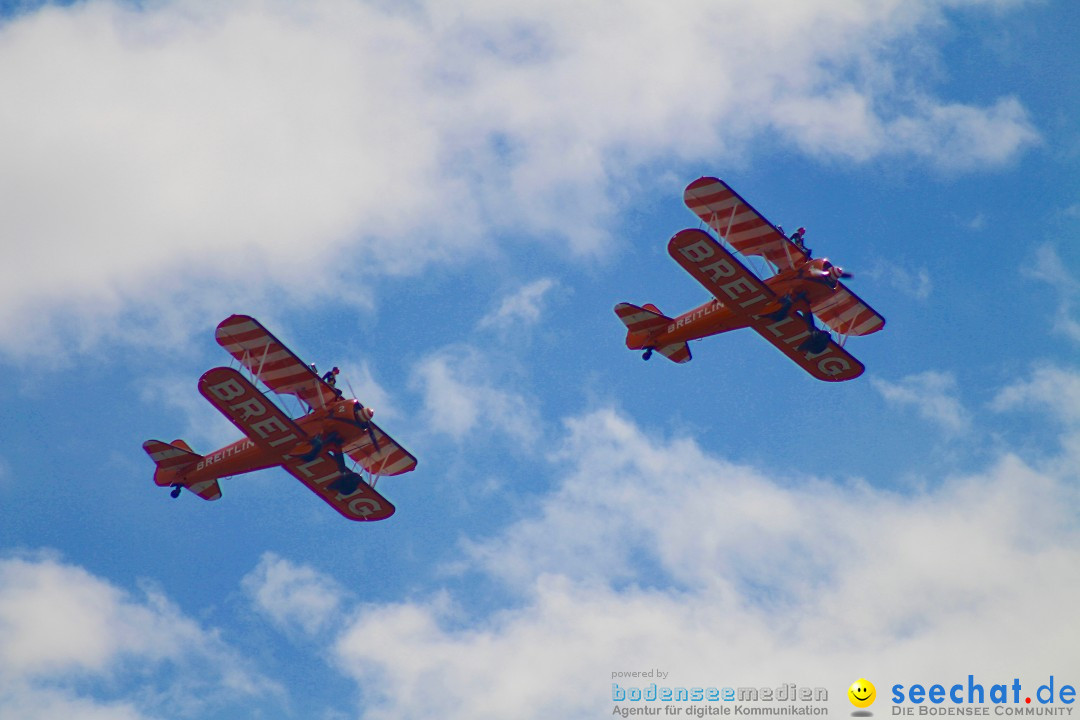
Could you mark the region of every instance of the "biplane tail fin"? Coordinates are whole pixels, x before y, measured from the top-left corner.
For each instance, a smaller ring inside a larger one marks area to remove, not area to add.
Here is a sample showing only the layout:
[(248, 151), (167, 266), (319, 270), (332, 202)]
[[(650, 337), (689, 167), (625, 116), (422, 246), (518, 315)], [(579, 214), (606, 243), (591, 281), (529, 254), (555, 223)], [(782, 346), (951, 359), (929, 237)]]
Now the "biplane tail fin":
[(179, 439), (170, 444), (155, 440), (149, 440), (143, 443), (143, 448), (155, 463), (154, 481), (159, 487), (182, 485), (206, 500), (215, 500), (221, 497), (220, 487), (216, 480), (211, 480), (189, 485), (182, 480), (186, 471), (194, 467), (204, 457), (191, 450), (187, 443)]
[(641, 307), (628, 303), (620, 303), (613, 308), (618, 317), (628, 329), (626, 344), (629, 349), (642, 349), (651, 345), (651, 339), (662, 332), (672, 320), (664, 315), (652, 304)]
[(614, 309), (617, 315), (627, 328), (626, 346), (630, 349), (639, 350), (654, 350), (676, 363), (685, 363), (691, 359), (690, 347), (684, 342), (658, 346), (653, 342), (654, 338), (662, 334), (673, 320), (665, 315), (654, 304), (647, 304), (641, 307), (628, 303), (619, 303)]

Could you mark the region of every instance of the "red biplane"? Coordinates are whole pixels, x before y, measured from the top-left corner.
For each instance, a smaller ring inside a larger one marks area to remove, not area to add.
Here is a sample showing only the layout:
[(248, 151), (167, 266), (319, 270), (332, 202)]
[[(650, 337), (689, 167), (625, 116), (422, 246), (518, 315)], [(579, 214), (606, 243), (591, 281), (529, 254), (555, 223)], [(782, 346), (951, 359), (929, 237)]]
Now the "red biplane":
[[(710, 301), (675, 318), (666, 317), (655, 305), (618, 304), (614, 310), (628, 329), (626, 347), (644, 351), (644, 360), (657, 351), (677, 364), (691, 360), (688, 341), (746, 327), (751, 327), (813, 376), (824, 381), (850, 380), (863, 373), (865, 367), (842, 347), (848, 337), (866, 335), (880, 330), (886, 321), (839, 280), (850, 275), (824, 258), (812, 259), (805, 247), (790, 240), (723, 181), (706, 176), (691, 183), (684, 192), (684, 203), (736, 251), (746, 256), (760, 256), (771, 269), (771, 275), (762, 280), (705, 230), (689, 229), (678, 232), (668, 243), (668, 254), (714, 296)], [(815, 316), (833, 332), (818, 328)]]
[[(208, 501), (222, 497), (218, 479), (280, 465), (348, 519), (362, 521), (382, 520), (393, 514), (396, 508), (373, 488), (379, 477), (411, 472), (417, 465), (416, 459), (372, 421), (373, 412), (355, 399), (347, 399), (252, 318), (235, 314), (218, 325), (215, 339), (254, 377), (276, 393), (295, 396), (308, 410), (294, 421), (236, 369), (221, 366), (207, 371), (198, 382), (199, 392), (247, 436), (207, 456), (196, 454), (182, 439), (169, 444), (153, 439), (142, 444), (157, 466), (153, 481), (160, 486), (171, 486), (174, 499), (184, 487)], [(368, 473), (370, 483), (349, 467), (346, 456)]]

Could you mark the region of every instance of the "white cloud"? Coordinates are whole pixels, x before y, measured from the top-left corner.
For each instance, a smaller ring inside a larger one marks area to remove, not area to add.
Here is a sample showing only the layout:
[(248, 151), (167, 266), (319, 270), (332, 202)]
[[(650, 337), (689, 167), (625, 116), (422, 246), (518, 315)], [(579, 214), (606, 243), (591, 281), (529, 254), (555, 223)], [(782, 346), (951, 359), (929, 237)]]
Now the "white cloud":
[(1054, 287), (1060, 294), (1054, 322), (1053, 330), (1076, 342), (1080, 342), (1080, 322), (1074, 316), (1074, 302), (1080, 291), (1080, 282), (1070, 274), (1054, 247), (1048, 244), (1043, 244), (1036, 249), (1036, 260), (1033, 266), (1024, 270), (1025, 273)]
[(931, 296), (933, 289), (933, 283), (929, 272), (926, 267), (914, 268), (908, 267), (901, 273), (889, 272), (891, 286), (903, 293), (920, 301), (925, 301)]
[(779, 480), (705, 453), (690, 439), (661, 439), (607, 410), (572, 419), (559, 457), (562, 482), (529, 516), (470, 549), (471, 572), (502, 580), (517, 600), (500, 609), (473, 614), (442, 592), (423, 600), (364, 607), (335, 647), (339, 663), (365, 690), (364, 718), (496, 718), (581, 717), (609, 713), (611, 671), (660, 667), (671, 674), (671, 685), (777, 684), (788, 681), (826, 687), (842, 711), (844, 688), (859, 675), (885, 682), (1019, 677), (1030, 688), (1072, 665), (1076, 626), (1073, 609), (1080, 598), (1080, 501), (1075, 484), (1037, 471), (1007, 453), (980, 473), (948, 478), (927, 491), (912, 493), (805, 478)]
[[(189, 618), (157, 591), (148, 590), (138, 598), (77, 566), (46, 556), (0, 558), (0, 715), (7, 717), (40, 717), (135, 718), (156, 715), (167, 702), (170, 712), (188, 716), (210, 706), (261, 696), (280, 697), (280, 689), (246, 668), (248, 664), (215, 635)], [(143, 692), (131, 693), (123, 703), (107, 699), (130, 681), (140, 684)], [(86, 692), (94, 688), (104, 700)]]
[(991, 404), (992, 409), (1002, 411), (1023, 408), (1047, 409), (1059, 419), (1068, 424), (1080, 424), (1080, 375), (1068, 370), (1051, 366), (1036, 367), (1030, 379), (1022, 380), (1007, 386), (998, 392)]
[(242, 585), (251, 598), (257, 610), (266, 615), (280, 627), (289, 629), (296, 625), (307, 634), (312, 635), (325, 628), (334, 618), (339, 610), (343, 593), (340, 587), (333, 579), (306, 566), (300, 566), (269, 552), (262, 556), (256, 568), (243, 579)]
[(367, 274), (417, 272), (426, 264), (470, 256), (505, 230), (588, 255), (604, 248), (623, 187), (640, 167), (709, 157), (735, 159), (754, 136), (772, 132), (812, 154), (861, 160), (884, 155), (914, 157), (933, 166), (968, 168), (1008, 161), (1036, 139), (1025, 109), (1012, 97), (977, 106), (935, 100), (921, 82), (906, 50), (942, 19), (942, 2), (688, 2), (678, 10), (642, 0), (590, 3), (541, 1), (389, 4), (326, 0), (298, 5), (270, 0), (122, 3), (93, 1), (46, 7), (0, 23), (0, 141), (5, 261), (0, 267), (0, 346), (10, 353), (39, 354), (94, 344), (103, 334), (122, 340), (141, 333), (160, 340), (207, 314), (215, 318), (235, 295), (302, 304), (341, 287), (351, 265), (362, 261)]
[(423, 415), (431, 429), (460, 441), (477, 434), (490, 435), (502, 434), (526, 447), (533, 446), (540, 420), (534, 401), (514, 391), (501, 388), (492, 382), (494, 370), (492, 361), (477, 349), (466, 346), (453, 346), (432, 354), (417, 364), (413, 371), (412, 383), (423, 392)]
[(934, 371), (926, 371), (904, 377), (896, 383), (877, 378), (870, 378), (874, 387), (886, 401), (897, 405), (914, 407), (919, 416), (936, 424), (949, 433), (960, 434), (968, 430), (971, 422), (970, 414), (956, 397), (956, 380), (952, 374)]
[(926, 103), (915, 116), (901, 118), (888, 124), (882, 138), (884, 145), (889, 151), (910, 152), (924, 156), (927, 160), (947, 170), (960, 171), (1005, 163), (1015, 156), (1019, 148), (1027, 147), (1039, 141), (1039, 136), (1021, 103), (1013, 97), (999, 99), (991, 108), (977, 108), (969, 105)]
[(895, 257), (887, 261), (879, 259), (870, 264), (867, 268), (857, 270), (856, 275), (861, 280), (870, 279), (885, 283), (905, 295), (920, 301), (925, 301), (932, 295), (934, 287), (933, 278), (928, 268), (903, 257)]
[(514, 326), (534, 324), (539, 320), (543, 311), (543, 305), (546, 294), (558, 285), (557, 281), (550, 278), (542, 278), (520, 288), (515, 292), (503, 298), (498, 308), (482, 318), (478, 324), (479, 328), (506, 328)]
[(130, 702), (103, 702), (76, 696), (69, 692), (52, 688), (9, 686), (0, 685), (0, 710), (4, 710), (5, 716), (25, 720), (54, 720), (58, 718), (69, 718), (73, 720), (139, 720), (148, 719), (152, 716), (145, 715)]

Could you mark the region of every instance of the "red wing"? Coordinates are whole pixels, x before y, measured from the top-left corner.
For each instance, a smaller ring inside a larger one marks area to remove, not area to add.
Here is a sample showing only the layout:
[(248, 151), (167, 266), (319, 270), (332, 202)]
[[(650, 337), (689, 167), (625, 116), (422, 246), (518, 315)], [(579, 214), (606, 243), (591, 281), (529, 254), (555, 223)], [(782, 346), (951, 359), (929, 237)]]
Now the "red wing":
[(364, 433), (356, 440), (343, 448), (346, 453), (372, 475), (381, 476), (399, 475), (416, 469), (417, 459), (370, 420), (369, 424), (378, 443), (378, 449), (371, 441), (370, 434)]
[(306, 462), (299, 458), (293, 458), (282, 464), (285, 469), (346, 518), (355, 521), (375, 521), (385, 519), (394, 514), (396, 508), (373, 488), (361, 479), (355, 491), (347, 496), (327, 487), (341, 476), (340, 467), (328, 453), (324, 452), (312, 460)]
[(777, 301), (777, 295), (704, 230), (691, 229), (678, 232), (669, 243), (669, 254), (719, 300), (723, 305), (744, 316), (748, 324), (791, 359), (816, 378), (827, 381), (839, 381), (852, 379), (862, 374), (864, 366), (832, 340), (823, 352), (815, 354), (797, 349), (809, 335), (808, 327), (801, 317), (791, 313), (777, 322), (763, 313), (771, 312)]
[(739, 313), (754, 314), (777, 301), (777, 295), (708, 233), (697, 228), (679, 231), (669, 242), (668, 249), (672, 258), (698, 281), (724, 305)]
[(283, 458), (293, 449), (309, 439), (309, 435), (234, 368), (216, 367), (204, 373), (198, 384), (200, 393), (250, 439), (262, 448)]
[(787, 238), (722, 180), (710, 177), (702, 177), (690, 184), (684, 192), (684, 203), (739, 252), (745, 255), (760, 255), (781, 270), (789, 269), (808, 259), (806, 254)]
[(751, 319), (751, 327), (811, 375), (820, 380), (834, 382), (854, 379), (863, 373), (865, 368), (861, 363), (835, 342), (831, 340), (825, 350), (819, 353), (813, 353), (797, 349), (809, 336), (808, 327), (802, 318), (792, 313), (778, 321), (762, 316)]
[(871, 308), (853, 292), (840, 283), (836, 290), (823, 301), (812, 306), (813, 313), (824, 323), (841, 335), (858, 336), (866, 335), (876, 332), (884, 327), (885, 319)]
[(337, 392), (321, 380), (311, 367), (303, 362), (255, 319), (242, 315), (234, 315), (219, 323), (216, 332), (216, 341), (268, 387), (278, 393), (295, 395), (313, 408), (321, 408), (338, 397)]

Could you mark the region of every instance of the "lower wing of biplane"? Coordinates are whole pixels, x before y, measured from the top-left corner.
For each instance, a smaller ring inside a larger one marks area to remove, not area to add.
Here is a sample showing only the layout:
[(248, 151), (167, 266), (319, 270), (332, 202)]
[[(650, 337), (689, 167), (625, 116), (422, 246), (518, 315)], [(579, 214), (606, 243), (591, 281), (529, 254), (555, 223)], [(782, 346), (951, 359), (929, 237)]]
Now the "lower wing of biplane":
[(346, 518), (359, 521), (384, 520), (395, 512), (394, 506), (373, 488), (347, 468), (340, 453), (335, 455), (330, 447), (319, 443), (238, 372), (230, 368), (219, 367), (207, 371), (199, 380), (200, 393), (263, 451), (267, 461), (280, 465)]
[[(704, 230), (690, 229), (678, 232), (669, 242), (668, 249), (672, 258), (706, 288), (723, 306), (742, 318), (752, 328), (810, 374), (818, 379), (835, 382), (853, 379), (864, 372), (864, 366), (822, 331), (815, 331), (808, 321), (794, 312), (776, 314), (775, 310), (781, 299), (761, 280)], [(815, 342), (814, 332), (822, 333)]]

